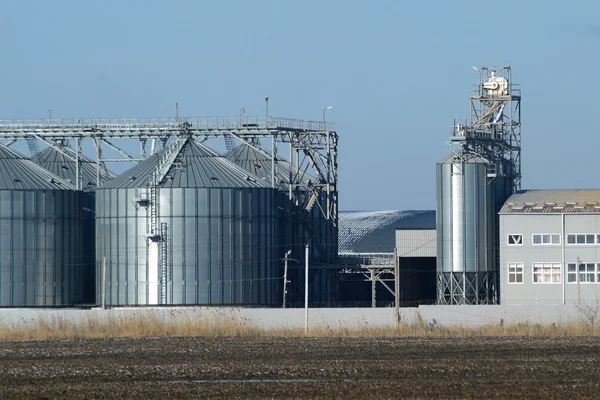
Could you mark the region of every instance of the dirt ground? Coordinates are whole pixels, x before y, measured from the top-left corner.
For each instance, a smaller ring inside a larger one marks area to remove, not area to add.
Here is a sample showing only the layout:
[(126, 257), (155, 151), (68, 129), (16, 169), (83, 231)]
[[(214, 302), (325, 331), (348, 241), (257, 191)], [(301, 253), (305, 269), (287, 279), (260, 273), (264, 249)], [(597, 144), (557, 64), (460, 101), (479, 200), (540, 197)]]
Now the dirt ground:
[(484, 398), (600, 398), (600, 338), (445, 338), (441, 339), (383, 338), (222, 338), (162, 338), (0, 342), (0, 398), (96, 398), (103, 399), (126, 398), (349, 398), (428, 398), (437, 397)]

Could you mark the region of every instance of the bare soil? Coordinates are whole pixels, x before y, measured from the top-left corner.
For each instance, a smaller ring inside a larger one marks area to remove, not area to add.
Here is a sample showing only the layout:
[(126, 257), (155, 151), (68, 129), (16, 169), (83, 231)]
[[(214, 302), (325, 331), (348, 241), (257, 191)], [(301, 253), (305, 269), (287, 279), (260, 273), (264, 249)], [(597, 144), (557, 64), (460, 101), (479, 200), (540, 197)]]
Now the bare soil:
[(353, 398), (600, 398), (600, 338), (336, 338), (200, 337), (191, 338), (108, 339), (0, 342), (0, 398), (95, 398), (100, 399), (145, 398)]

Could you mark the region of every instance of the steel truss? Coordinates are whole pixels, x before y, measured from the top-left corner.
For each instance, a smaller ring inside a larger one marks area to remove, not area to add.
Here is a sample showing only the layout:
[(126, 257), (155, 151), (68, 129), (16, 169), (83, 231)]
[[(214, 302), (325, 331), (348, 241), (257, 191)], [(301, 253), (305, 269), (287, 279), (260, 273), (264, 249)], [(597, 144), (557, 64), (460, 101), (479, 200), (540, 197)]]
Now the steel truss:
[(447, 305), (468, 305), (491, 304), (498, 304), (498, 276), (497, 272), (469, 272), (465, 273), (455, 272), (446, 272), (444, 273), (438, 273), (437, 292), (438, 304)]
[[(242, 116), (215, 118), (152, 118), (98, 119), (94, 118), (6, 120), (0, 120), (0, 140), (6, 140), (8, 145), (20, 140), (26, 140), (33, 156), (37, 151), (37, 143), (41, 142), (60, 151), (68, 141), (75, 141), (75, 156), (67, 152), (61, 151), (76, 163), (76, 187), (81, 189), (80, 168), (83, 141), (92, 141), (96, 150), (97, 185), (106, 172), (105, 163), (114, 162), (138, 162), (155, 153), (158, 148), (164, 149), (172, 141), (176, 149), (178, 139), (193, 137), (200, 141), (212, 138), (223, 138), (229, 147), (233, 138), (264, 152), (257, 144), (263, 138), (272, 140), (272, 151), (268, 154), (273, 163), (271, 182), (273, 188), (280, 187), (282, 183), (288, 187), (289, 197), (301, 211), (293, 217), (304, 226), (306, 239), (319, 254), (319, 259), (325, 264), (332, 265), (337, 255), (338, 197), (338, 136), (333, 123), (266, 117), (251, 117)], [(289, 148), (290, 177), (288, 182), (277, 182), (277, 172), (278, 146), (286, 144)], [(140, 155), (136, 157), (114, 143), (114, 139), (139, 140)], [(323, 230), (319, 229), (311, 215), (315, 208), (320, 214), (332, 223), (325, 241)], [(165, 163), (159, 163), (148, 188), (150, 192), (168, 172), (161, 167)], [(116, 158), (105, 158), (102, 149), (108, 147), (120, 155)], [(152, 218), (149, 236), (158, 234), (157, 219)], [(148, 207), (154, 208), (151, 200)], [(170, 157), (162, 155), (166, 161)]]
[(392, 254), (384, 253), (380, 254), (363, 255), (363, 263), (356, 266), (348, 266), (341, 270), (340, 280), (348, 279), (352, 276), (360, 275), (364, 281), (371, 281), (371, 304), (374, 309), (377, 303), (376, 291), (378, 283), (391, 293), (395, 300), (399, 301), (396, 295), (397, 285), (396, 275), (397, 267), (397, 258)]
[(521, 92), (519, 86), (512, 83), (512, 66), (485, 66), (480, 69), (479, 83), (470, 99), (470, 122), (455, 120), (451, 134), (451, 153), (458, 162), (470, 155), (480, 156), (490, 161), (492, 170), (489, 175), (500, 175), (509, 177), (513, 184), (513, 193), (521, 189)]

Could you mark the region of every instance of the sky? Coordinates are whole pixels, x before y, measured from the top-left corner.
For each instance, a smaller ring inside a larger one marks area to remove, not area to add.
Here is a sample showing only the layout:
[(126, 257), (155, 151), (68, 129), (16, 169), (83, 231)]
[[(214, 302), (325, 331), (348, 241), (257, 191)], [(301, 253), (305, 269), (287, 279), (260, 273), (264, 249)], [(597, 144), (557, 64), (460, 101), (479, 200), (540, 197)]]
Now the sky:
[(275, 0), (231, 1), (53, 1), (1, 0), (0, 5), (0, 119), (46, 118), (51, 108), (53, 117), (174, 117), (174, 102), (179, 103), (179, 116), (236, 116), (243, 107), (247, 116), (264, 114), (264, 97), (268, 95), (270, 116), (321, 121), (324, 106), (335, 106), (327, 113), (339, 136), (339, 205), (341, 210), (435, 209), (435, 162), (449, 154), (448, 137), (454, 118), (467, 117), (470, 91), (479, 78), (471, 66), (514, 65), (513, 82), (522, 85), (522, 185), (523, 189), (599, 188), (595, 159), (600, 143), (596, 70), (600, 63), (600, 2), (594, 1), (370, 1), (279, 1)]

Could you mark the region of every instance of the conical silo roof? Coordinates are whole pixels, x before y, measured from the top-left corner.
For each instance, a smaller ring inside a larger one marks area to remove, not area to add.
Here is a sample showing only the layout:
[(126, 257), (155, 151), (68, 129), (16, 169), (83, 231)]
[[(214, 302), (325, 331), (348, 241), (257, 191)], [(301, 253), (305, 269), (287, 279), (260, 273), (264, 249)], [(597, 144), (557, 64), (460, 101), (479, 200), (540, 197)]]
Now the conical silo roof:
[[(62, 146), (59, 152), (56, 148), (49, 147), (38, 153), (36, 156), (32, 157), (32, 161), (41, 166), (65, 180), (73, 184), (76, 182), (76, 164), (74, 160), (76, 153), (72, 148)], [(80, 154), (80, 161), (79, 165), (80, 171), (80, 178), (82, 182), (81, 187), (85, 190), (92, 189), (96, 187), (97, 174), (96, 169), (96, 163), (92, 160)], [(100, 180), (101, 184), (114, 177), (116, 175), (107, 170), (107, 174), (100, 174)]]
[(0, 190), (75, 190), (74, 186), (63, 180), (58, 176), (38, 165), (21, 154), (0, 143)]
[(490, 162), (489, 160), (483, 157), (476, 155), (468, 153), (462, 153), (458, 159), (457, 159), (455, 155), (450, 155), (440, 160), (437, 164), (458, 164), (462, 163), (475, 164), (489, 164)]
[[(163, 188), (265, 188), (271, 187), (264, 180), (191, 138), (188, 138), (171, 166), (165, 178), (158, 187)], [(137, 188), (146, 187), (164, 152), (163, 150), (102, 185), (100, 189), (125, 188)]]
[[(272, 166), (271, 153), (261, 147), (261, 151), (247, 144), (242, 144), (225, 153), (225, 157), (245, 169), (262, 178), (268, 183), (271, 183)], [(289, 161), (279, 157), (274, 160), (277, 164), (276, 173), (276, 178), (278, 185), (281, 189), (287, 189), (290, 178), (290, 168)], [(315, 181), (317, 179), (305, 172), (301, 179), (304, 184), (307, 184), (311, 181)], [(292, 171), (296, 169), (292, 166)]]

